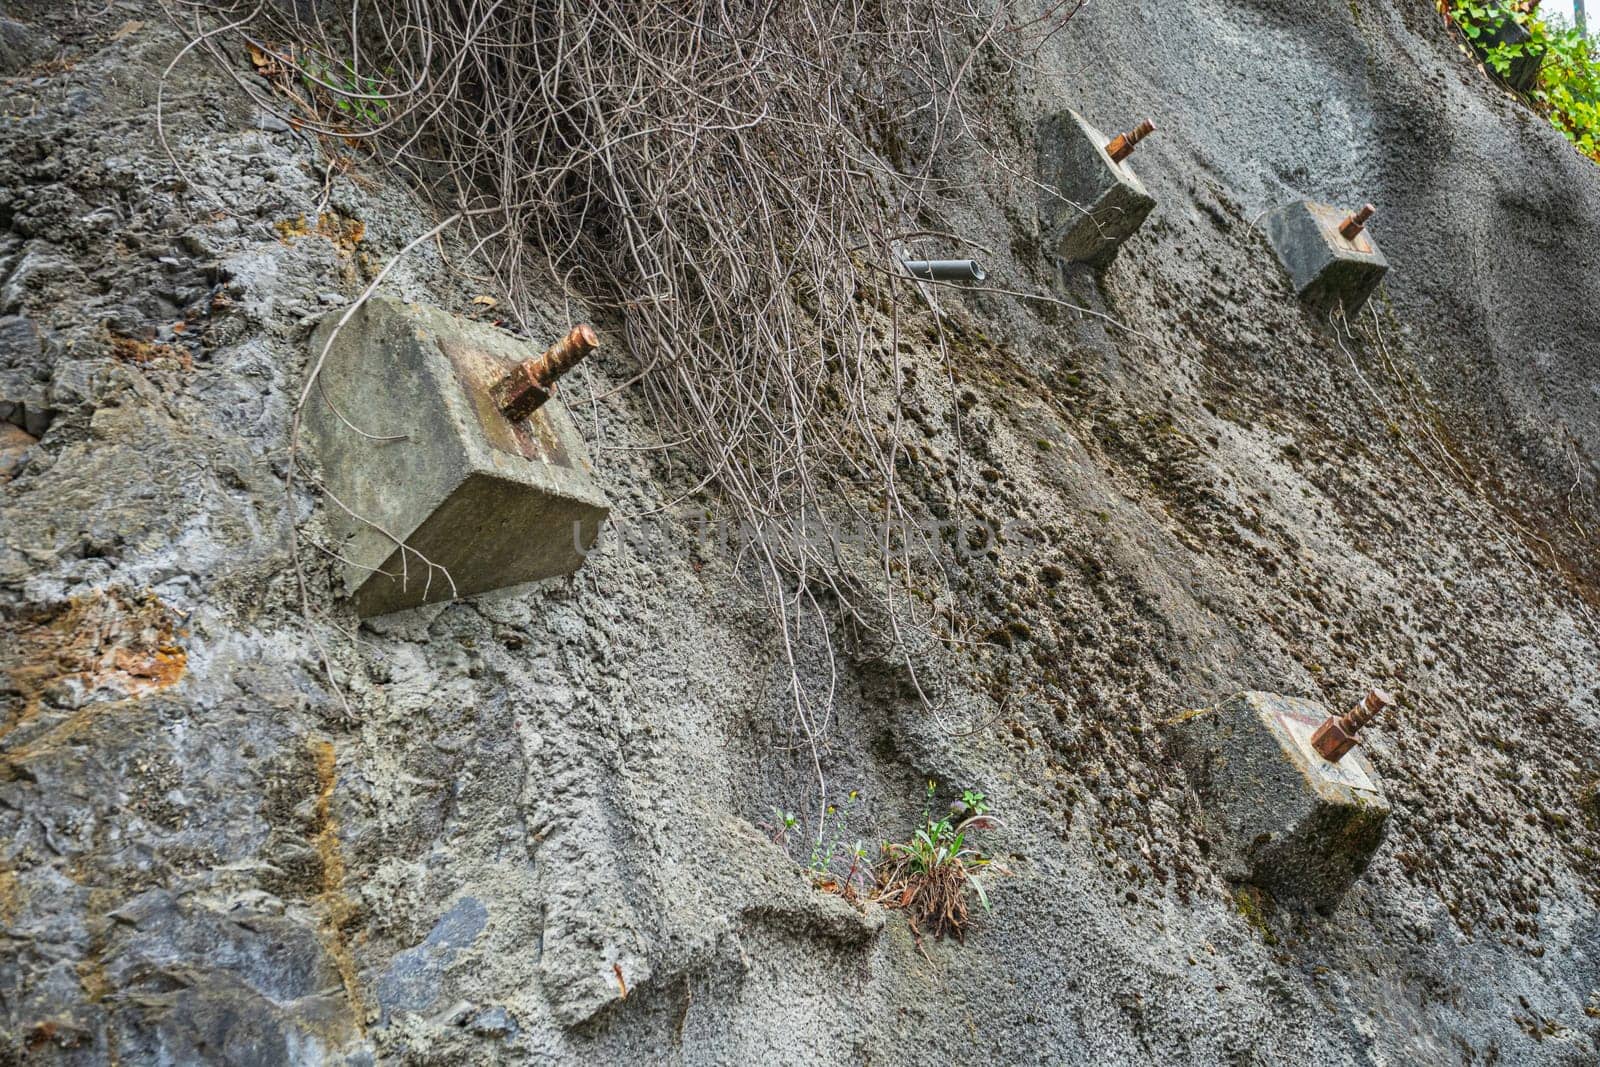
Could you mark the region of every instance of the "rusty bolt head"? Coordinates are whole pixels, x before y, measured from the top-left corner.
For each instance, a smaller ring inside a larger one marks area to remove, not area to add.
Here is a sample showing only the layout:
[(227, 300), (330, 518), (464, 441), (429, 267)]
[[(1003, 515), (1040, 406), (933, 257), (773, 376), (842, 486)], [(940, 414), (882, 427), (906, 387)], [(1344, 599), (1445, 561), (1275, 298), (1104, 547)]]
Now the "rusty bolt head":
[(1331, 762), (1337, 762), (1358, 744), (1357, 734), (1361, 728), (1371, 724), (1384, 709), (1395, 704), (1395, 698), (1385, 690), (1373, 688), (1347, 715), (1331, 716), (1312, 735), (1312, 744), (1321, 756)]
[(1331, 762), (1337, 762), (1358, 744), (1355, 734), (1345, 731), (1342, 716), (1331, 716), (1312, 735), (1312, 743), (1317, 752), (1325, 759)]
[(506, 418), (514, 422), (522, 421), (530, 416), (550, 398), (550, 392), (534, 373), (535, 359), (516, 364), (493, 389), (492, 398)]
[(1139, 142), (1155, 130), (1152, 120), (1145, 119), (1136, 128), (1112, 139), (1105, 147), (1113, 162), (1120, 163), (1130, 155)]

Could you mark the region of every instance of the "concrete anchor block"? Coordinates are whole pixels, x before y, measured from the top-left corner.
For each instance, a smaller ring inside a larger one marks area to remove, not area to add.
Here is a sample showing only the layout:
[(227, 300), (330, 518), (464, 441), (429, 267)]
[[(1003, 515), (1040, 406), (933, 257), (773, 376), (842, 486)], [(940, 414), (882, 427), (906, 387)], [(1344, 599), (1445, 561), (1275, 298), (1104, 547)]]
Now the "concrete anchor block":
[[(304, 425), (328, 490), (344, 505), (326, 508), (343, 582), (361, 616), (368, 617), (571, 572), (580, 565), (610, 509), (596, 481), (583, 443), (561, 403), (553, 400), (516, 422), (501, 413), (490, 393), (511, 368), (539, 352), (502, 331), (426, 306), (377, 297), (367, 302), (336, 336), (307, 405)], [(313, 335), (311, 359), (320, 355), (340, 313), (329, 313)]]
[(1312, 735), (1330, 716), (1316, 702), (1265, 692), (1243, 692), (1216, 706), (1184, 713), (1166, 724), (1168, 741), (1185, 768), (1222, 840), (1224, 862), (1233, 877), (1259, 885), (1281, 898), (1301, 900), (1325, 911), (1335, 908), (1351, 885), (1360, 877), (1381, 840), (1390, 808), (1377, 775), (1358, 746), (1336, 763), (1323, 758), (1313, 746)]
[(1370, 234), (1360, 230), (1351, 238), (1340, 231), (1351, 216), (1331, 206), (1310, 201), (1296, 201), (1269, 212), (1263, 221), (1266, 234), (1301, 298), (1321, 311), (1343, 307), (1346, 316), (1358, 312), (1388, 271), (1388, 263)]
[(1069, 108), (1043, 119), (1038, 128), (1039, 172), (1044, 189), (1040, 209), (1041, 233), (1046, 246), (1061, 260), (1103, 267), (1111, 261), (1123, 242), (1141, 226), (1156, 204), (1128, 163), (1114, 160), (1108, 150), (1109, 138)]

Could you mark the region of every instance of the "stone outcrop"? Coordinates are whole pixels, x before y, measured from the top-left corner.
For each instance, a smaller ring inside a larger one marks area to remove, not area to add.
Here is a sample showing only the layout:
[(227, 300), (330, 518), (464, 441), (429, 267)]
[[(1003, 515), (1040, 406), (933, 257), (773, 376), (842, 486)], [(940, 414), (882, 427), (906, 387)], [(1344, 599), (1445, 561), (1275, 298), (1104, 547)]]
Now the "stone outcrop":
[[(985, 791), (1005, 823), (987, 842), (1007, 869), (963, 944), (914, 941), (903, 919), (814, 890), (773, 827), (775, 808), (814, 820), (816, 769), (795, 724), (783, 642), (734, 551), (696, 533), (719, 502), (658, 452), (659, 428), (623, 386), (638, 367), (604, 347), (560, 387), (614, 506), (606, 535), (576, 575), (363, 623), (339, 589), (327, 503), (303, 476), (287, 494), (291, 423), (317, 323), (437, 220), (373, 160), (258, 113), (225, 74), (192, 52), (167, 76), (159, 136), (155, 92), (186, 39), (151, 1), (123, 0), (92, 18), (43, 0), (8, 5), (0, 39), (0, 419), (31, 438), (0, 489), (0, 1059), (43, 1063), (1588, 1062), (1600, 1038), (1598, 757), (1594, 338), (1600, 335), (1600, 172), (1478, 70), (1427, 3), (1091, 3), (1028, 69), (984, 90), (987, 144), (952, 143), (938, 165), (956, 190), (926, 226), (982, 245), (991, 286), (902, 321), (903, 492), (937, 513), (1006, 533), (949, 546), (954, 599), (936, 606), (960, 640), (852, 638), (849, 619), (824, 619), (796, 635), (805, 696), (832, 698), (819, 758), (848, 840), (903, 839), (922, 813), (926, 780)], [(1341, 708), (1370, 684), (1398, 692), (1405, 718), (1362, 739), (1392, 809), (1382, 841), (1332, 917), (1270, 889), (1242, 906), (1238, 879), (1161, 724), (1241, 690), (1271, 690)], [(1067, 107), (1090, 116), (1151, 115), (1161, 129), (1136, 156), (1156, 209), (1101, 273), (1056, 272), (1038, 228), (1036, 122)], [(1294, 199), (1379, 206), (1373, 227), (1394, 267), (1346, 333), (1301, 306), (1257, 224), (1263, 212)], [(489, 320), (457, 234), (397, 262), (383, 294)], [(535, 351), (573, 324), (555, 290), (526, 324)]]

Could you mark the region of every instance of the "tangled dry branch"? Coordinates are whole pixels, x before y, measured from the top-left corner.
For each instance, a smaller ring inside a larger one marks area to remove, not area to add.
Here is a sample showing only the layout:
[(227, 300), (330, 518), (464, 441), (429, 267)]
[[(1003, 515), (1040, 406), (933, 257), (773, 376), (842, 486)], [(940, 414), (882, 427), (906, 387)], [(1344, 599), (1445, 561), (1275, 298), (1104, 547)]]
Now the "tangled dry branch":
[[(794, 639), (803, 624), (842, 610), (858, 625), (892, 631), (919, 624), (907, 586), (916, 571), (938, 582), (938, 569), (911, 565), (930, 546), (885, 534), (870, 595), (829, 540), (806, 532), (839, 527), (915, 530), (896, 482), (900, 315), (924, 299), (897, 266), (896, 243), (915, 236), (939, 184), (932, 163), (949, 140), (969, 132), (966, 82), (977, 58), (992, 79), (1063, 25), (1083, 0), (1058, 0), (1023, 18), (1004, 0), (357, 0), (349, 4), (167, 1), (217, 59), (235, 69), (245, 46), (294, 71), (313, 114), (295, 114), (296, 123), (347, 142), (364, 141), (462, 218), (510, 305), (521, 316), (552, 280), (618, 326), (632, 362), (629, 380), (655, 420), (661, 449), (690, 458), (694, 476), (685, 496), (710, 487), (732, 504), (750, 536), (745, 548), (782, 628), (795, 707), (815, 755), (828, 697), (805, 693)], [(268, 109), (284, 102), (242, 78)]]

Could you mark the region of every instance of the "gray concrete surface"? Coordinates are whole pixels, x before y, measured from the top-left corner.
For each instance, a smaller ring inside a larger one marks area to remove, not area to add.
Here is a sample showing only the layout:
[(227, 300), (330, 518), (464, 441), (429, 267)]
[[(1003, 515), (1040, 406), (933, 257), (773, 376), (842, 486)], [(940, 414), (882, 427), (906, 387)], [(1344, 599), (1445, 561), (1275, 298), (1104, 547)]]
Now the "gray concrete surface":
[(320, 469), (321, 483), (336, 501), (328, 517), (345, 587), (363, 618), (570, 573), (581, 566), (609, 509), (581, 439), (561, 403), (553, 399), (520, 423), (509, 422), (494, 406), (488, 389), (512, 366), (540, 351), (496, 328), (428, 307), (377, 296), (340, 328), (343, 312), (328, 312), (309, 342), (310, 359), (324, 361), (303, 422)]
[[(1600, 1050), (1600, 825), (1584, 799), (1600, 776), (1595, 563), (1600, 172), (1478, 71), (1426, 3), (1215, 0), (1092, 2), (1025, 73), (986, 76), (976, 100), (992, 143), (951, 144), (938, 172), (960, 190), (918, 224), (980, 244), (995, 291), (942, 296), (949, 359), (903, 330), (902, 378), (908, 500), (1014, 523), (1007, 541), (946, 558), (959, 639), (900, 648), (806, 627), (796, 648), (808, 693), (835, 693), (820, 758), (836, 796), (854, 788), (846, 835), (903, 840), (921, 814), (925, 781), (982, 788), (1006, 823), (988, 843), (1007, 868), (964, 943), (915, 944), (899, 914), (861, 913), (811, 887), (761, 824), (816, 802), (810, 753), (797, 739), (779, 634), (734, 555), (692, 536), (715, 497), (685, 497), (700, 476), (651, 451), (661, 432), (624, 385), (639, 365), (607, 347), (561, 386), (615, 506), (596, 552), (575, 575), (361, 624), (338, 590), (325, 503), (284, 492), (288, 426), (315, 322), (434, 221), (367, 159), (333, 181), (315, 140), (264, 123), (217, 71), (186, 58), (168, 86), (163, 153), (151, 117), (156, 80), (184, 42), (152, 3), (124, 1), (91, 18), (51, 3), (8, 6), (29, 36), (0, 57), (0, 312), (30, 324), (0, 330), (0, 401), (47, 413), (23, 470), (0, 490), (0, 1048), (39, 1063), (1071, 1063), (1584, 1064)], [(1393, 807), (1383, 843), (1331, 919), (1293, 900), (1241, 899), (1160, 723), (1243, 690), (1271, 690), (1338, 706), (1372, 683), (1398, 692), (1404, 715), (1363, 744)], [(1037, 227), (1037, 120), (1067, 106), (1091, 116), (1150, 114), (1161, 128), (1136, 157), (1158, 210), (1104, 272), (1057, 280)], [(1380, 205), (1391, 275), (1346, 335), (1298, 303), (1254, 220), (1296, 198)], [(394, 268), (386, 292), (466, 314), (481, 291), (426, 243)], [(286, 551), (290, 516), (305, 524), (309, 620)], [(554, 292), (534, 336), (570, 321)], [(933, 709), (909, 685), (910, 653)]]

